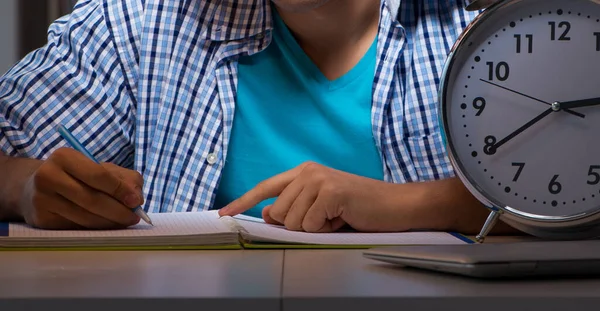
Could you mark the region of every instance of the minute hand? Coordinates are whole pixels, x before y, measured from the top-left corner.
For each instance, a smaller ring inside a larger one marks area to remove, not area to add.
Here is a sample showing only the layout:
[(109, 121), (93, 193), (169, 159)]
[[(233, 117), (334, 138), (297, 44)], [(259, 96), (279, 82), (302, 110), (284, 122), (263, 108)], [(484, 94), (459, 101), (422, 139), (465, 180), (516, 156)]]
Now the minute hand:
[(543, 119), (554, 111), (554, 107), (551, 107), (546, 110), (525, 124), (504, 138), (499, 141), (494, 145), (491, 147), (495, 150), (496, 150), (500, 147), (505, 144), (516, 136), (532, 126)]
[(591, 99), (576, 100), (574, 101), (560, 102), (560, 109), (570, 109), (584, 107), (599, 105), (600, 105), (600, 98), (589, 98)]

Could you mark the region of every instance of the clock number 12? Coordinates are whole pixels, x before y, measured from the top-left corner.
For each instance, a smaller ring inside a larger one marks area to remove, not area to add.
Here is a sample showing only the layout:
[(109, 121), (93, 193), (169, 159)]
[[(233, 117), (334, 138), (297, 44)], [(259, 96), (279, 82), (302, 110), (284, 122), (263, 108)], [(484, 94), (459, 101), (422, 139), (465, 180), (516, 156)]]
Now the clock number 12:
[[(558, 28), (565, 28), (564, 30), (558, 39), (560, 41), (569, 41), (572, 39), (571, 38), (567, 36), (571, 28), (571, 24), (567, 21), (563, 21), (558, 24)], [(557, 25), (556, 22), (552, 21), (547, 23), (551, 26), (551, 40), (554, 41), (556, 40)]]

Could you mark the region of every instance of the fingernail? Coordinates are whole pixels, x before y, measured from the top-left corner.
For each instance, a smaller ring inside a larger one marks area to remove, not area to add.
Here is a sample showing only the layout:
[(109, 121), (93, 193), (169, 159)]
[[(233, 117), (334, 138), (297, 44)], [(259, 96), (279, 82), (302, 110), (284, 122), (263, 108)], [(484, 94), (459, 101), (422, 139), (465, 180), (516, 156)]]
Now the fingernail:
[(125, 202), (128, 206), (133, 207), (135, 207), (137, 204), (138, 206), (139, 196), (135, 194), (134, 194), (130, 194), (125, 198)]

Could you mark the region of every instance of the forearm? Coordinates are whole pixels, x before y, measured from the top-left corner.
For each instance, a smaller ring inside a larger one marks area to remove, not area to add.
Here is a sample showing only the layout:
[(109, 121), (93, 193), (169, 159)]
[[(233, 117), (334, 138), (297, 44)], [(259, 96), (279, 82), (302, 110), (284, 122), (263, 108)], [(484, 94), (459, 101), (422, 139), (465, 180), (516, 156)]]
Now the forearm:
[(41, 165), (41, 161), (32, 159), (9, 157), (0, 152), (0, 172), (3, 172), (0, 176), (0, 221), (22, 221), (23, 218), (20, 212), (19, 203), (21, 197), (26, 183), (28, 179), (37, 168)]
[[(390, 214), (405, 218), (411, 229), (426, 229), (459, 232), (465, 234), (478, 234), (490, 212), (469, 192), (457, 177), (443, 180), (428, 182), (392, 185), (391, 188), (396, 188), (387, 196), (388, 202), (387, 207), (391, 209)], [(515, 234), (520, 232), (500, 221), (496, 225), (491, 234)]]

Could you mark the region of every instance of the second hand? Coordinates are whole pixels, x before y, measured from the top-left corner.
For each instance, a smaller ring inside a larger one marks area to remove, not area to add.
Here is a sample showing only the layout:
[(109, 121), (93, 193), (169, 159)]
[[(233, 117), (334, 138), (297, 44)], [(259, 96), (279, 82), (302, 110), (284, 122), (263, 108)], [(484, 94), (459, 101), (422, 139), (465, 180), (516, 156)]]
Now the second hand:
[[(503, 89), (514, 93), (531, 99), (551, 106), (553, 104), (542, 100), (522, 93), (508, 88), (492, 82), (484, 80), (485, 79), (480, 79), (480, 81), (484, 82), (489, 84)], [(584, 114), (567, 109), (562, 109), (566, 112), (579, 117), (581, 118), (585, 118)]]

